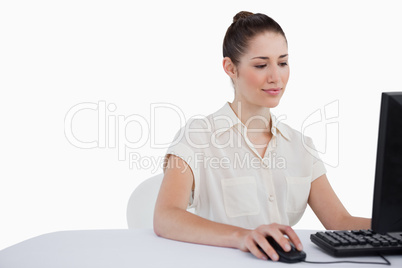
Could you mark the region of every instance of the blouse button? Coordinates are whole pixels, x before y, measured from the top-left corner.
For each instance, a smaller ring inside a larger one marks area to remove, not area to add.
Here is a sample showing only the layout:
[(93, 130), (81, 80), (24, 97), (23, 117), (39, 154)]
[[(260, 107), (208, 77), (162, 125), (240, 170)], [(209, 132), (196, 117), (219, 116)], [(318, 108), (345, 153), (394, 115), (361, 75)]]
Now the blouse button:
[(270, 195), (269, 197), (269, 201), (272, 202), (276, 199), (275, 198), (274, 195)]
[(263, 167), (268, 168), (269, 168), (269, 164), (265, 161), (267, 160), (264, 161), (263, 159), (262, 163)]

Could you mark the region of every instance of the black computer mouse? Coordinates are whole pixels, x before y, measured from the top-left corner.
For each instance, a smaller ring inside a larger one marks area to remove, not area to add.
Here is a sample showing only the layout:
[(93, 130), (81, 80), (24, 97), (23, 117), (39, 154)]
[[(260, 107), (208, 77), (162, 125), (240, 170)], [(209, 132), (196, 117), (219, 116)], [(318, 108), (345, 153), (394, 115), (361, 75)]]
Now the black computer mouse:
[(274, 239), (274, 238), (269, 236), (267, 239), (269, 243), (274, 249), (277, 253), (279, 257), (279, 261), (281, 262), (290, 263), (295, 263), (303, 261), (306, 259), (306, 253), (303, 251), (298, 251), (292, 243), (290, 243), (291, 247), (291, 249), (289, 252), (285, 252), (282, 248)]

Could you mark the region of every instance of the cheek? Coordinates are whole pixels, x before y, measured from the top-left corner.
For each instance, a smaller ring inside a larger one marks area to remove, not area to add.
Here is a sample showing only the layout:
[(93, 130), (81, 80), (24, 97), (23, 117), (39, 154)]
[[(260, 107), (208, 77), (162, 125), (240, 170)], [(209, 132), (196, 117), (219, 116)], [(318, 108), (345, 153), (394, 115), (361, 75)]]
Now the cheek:
[(258, 72), (252, 71), (244, 71), (243, 75), (244, 79), (243, 79), (245, 84), (251, 86), (257, 86), (261, 85), (262, 82), (263, 84), (264, 79), (263, 75), (256, 73)]
[(290, 73), (289, 69), (287, 68), (288, 69), (284, 69), (281, 73), (281, 79), (284, 84), (286, 84), (288, 82)]

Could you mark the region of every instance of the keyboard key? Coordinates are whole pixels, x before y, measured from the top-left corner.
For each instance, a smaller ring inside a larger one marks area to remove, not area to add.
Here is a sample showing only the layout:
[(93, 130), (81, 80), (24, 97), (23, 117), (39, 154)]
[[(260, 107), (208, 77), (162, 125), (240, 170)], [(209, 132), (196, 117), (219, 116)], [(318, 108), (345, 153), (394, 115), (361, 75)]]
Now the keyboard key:
[(360, 238), (357, 240), (360, 245), (366, 245), (367, 243), (365, 239), (361, 238)]
[(381, 245), (388, 246), (389, 246), (389, 242), (385, 240), (380, 241), (381, 243)]
[(358, 244), (357, 240), (351, 239), (353, 240), (349, 240), (350, 244), (353, 245), (358, 245)]
[(326, 233), (320, 232), (316, 234), (318, 235), (316, 236), (318, 236), (325, 241), (330, 244), (334, 246), (340, 246), (341, 244), (341, 243)]
[(363, 234), (361, 235), (367, 236), (371, 236), (372, 235), (372, 231), (370, 230), (361, 230), (359, 231)]

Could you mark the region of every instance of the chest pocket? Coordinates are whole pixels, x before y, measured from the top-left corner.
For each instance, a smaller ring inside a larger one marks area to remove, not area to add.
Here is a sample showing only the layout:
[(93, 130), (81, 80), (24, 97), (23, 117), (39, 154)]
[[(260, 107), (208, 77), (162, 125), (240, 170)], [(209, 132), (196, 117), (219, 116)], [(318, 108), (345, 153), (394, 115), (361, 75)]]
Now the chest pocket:
[(289, 220), (289, 225), (295, 225), (299, 221), (303, 214), (306, 208), (311, 186), (311, 176), (302, 177), (286, 176), (287, 188), (287, 197), (286, 202), (287, 206), (286, 210)]
[(260, 206), (258, 201), (257, 188), (257, 183), (255, 177), (251, 176), (246, 176), (244, 177), (225, 178), (221, 180), (222, 191), (225, 210), (228, 217), (235, 217), (259, 214), (260, 210)]

